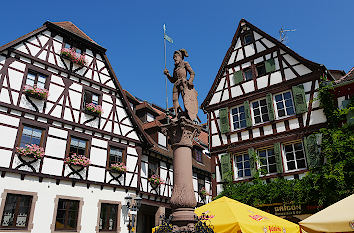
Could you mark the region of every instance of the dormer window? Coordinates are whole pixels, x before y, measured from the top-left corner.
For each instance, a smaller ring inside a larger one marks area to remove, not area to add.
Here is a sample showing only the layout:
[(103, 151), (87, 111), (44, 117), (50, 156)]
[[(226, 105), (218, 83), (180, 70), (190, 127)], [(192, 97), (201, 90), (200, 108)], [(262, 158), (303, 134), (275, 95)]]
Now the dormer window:
[(149, 122), (151, 122), (155, 120), (155, 118), (152, 114), (148, 113), (147, 113), (146, 117), (146, 121)]
[(253, 42), (254, 40), (252, 35), (250, 31), (249, 33), (246, 33), (243, 37), (244, 46), (245, 45), (247, 45)]

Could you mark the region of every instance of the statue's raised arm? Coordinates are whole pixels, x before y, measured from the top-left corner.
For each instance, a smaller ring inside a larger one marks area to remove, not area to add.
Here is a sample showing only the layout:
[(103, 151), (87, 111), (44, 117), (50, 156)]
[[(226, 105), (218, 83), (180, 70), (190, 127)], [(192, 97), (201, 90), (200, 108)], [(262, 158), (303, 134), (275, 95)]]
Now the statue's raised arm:
[[(184, 57), (188, 57), (189, 55), (185, 49), (182, 49), (175, 51), (173, 57), (175, 65), (172, 77), (167, 69), (164, 70), (164, 73), (170, 81), (172, 83), (174, 83), (173, 90), (173, 105), (174, 111), (177, 117), (184, 115), (188, 116), (191, 120), (195, 120), (197, 116), (198, 108), (197, 96), (197, 92), (194, 88), (193, 80), (194, 81), (195, 74), (188, 62), (184, 61)], [(178, 99), (181, 93), (184, 103), (185, 111), (184, 113), (179, 104)], [(190, 75), (189, 81), (187, 79), (187, 71)]]

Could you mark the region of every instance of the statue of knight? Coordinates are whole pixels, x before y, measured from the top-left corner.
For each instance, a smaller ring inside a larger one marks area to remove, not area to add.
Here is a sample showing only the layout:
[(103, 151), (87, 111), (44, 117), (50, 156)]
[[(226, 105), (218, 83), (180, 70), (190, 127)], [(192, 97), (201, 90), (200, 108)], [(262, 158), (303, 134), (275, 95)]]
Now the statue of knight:
[[(185, 49), (181, 49), (174, 52), (173, 58), (175, 63), (174, 71), (173, 72), (173, 76), (171, 76), (167, 68), (164, 70), (164, 74), (167, 76), (171, 83), (174, 83), (173, 90), (173, 106), (174, 112), (176, 116), (175, 118), (179, 118), (181, 116), (187, 116), (190, 120), (194, 121), (197, 117), (198, 109), (197, 92), (194, 88), (193, 79), (194, 81), (195, 74), (188, 62), (184, 61), (184, 57), (188, 57), (188, 53)], [(184, 102), (185, 112), (180, 107), (178, 99), (181, 93), (183, 101)], [(190, 75), (189, 81), (187, 79), (187, 71)]]

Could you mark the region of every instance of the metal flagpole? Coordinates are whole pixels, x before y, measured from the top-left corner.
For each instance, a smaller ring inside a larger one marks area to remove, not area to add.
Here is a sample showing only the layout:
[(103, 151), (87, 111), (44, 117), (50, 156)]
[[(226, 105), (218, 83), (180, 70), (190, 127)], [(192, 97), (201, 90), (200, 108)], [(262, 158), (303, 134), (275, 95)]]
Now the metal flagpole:
[[(166, 41), (165, 37), (166, 33), (166, 27), (164, 23), (163, 27), (164, 37), (164, 54), (165, 66), (165, 70), (166, 68)], [(168, 115), (168, 102), (167, 87), (167, 75), (165, 80), (166, 94), (166, 109)]]

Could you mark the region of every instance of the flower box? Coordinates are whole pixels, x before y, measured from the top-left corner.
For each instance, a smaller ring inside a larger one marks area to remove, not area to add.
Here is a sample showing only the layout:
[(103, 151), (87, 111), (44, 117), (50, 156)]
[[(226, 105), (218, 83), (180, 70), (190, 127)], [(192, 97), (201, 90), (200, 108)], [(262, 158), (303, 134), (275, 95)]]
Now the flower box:
[(204, 198), (208, 195), (209, 195), (209, 194), (204, 187), (199, 191), (200, 196)]
[(33, 87), (28, 85), (27, 84), (24, 88), (24, 93), (28, 96), (39, 100), (43, 100), (47, 99), (49, 93), (48, 90), (40, 88), (38, 88), (35, 84)]
[(88, 167), (90, 164), (90, 159), (83, 155), (78, 155), (75, 153), (66, 157), (65, 162), (67, 164), (69, 164), (73, 166), (86, 167)]
[(71, 61), (76, 64), (81, 66), (85, 66), (86, 65), (86, 61), (85, 56), (80, 54), (76, 53), (74, 49), (63, 48), (60, 53), (62, 57), (63, 57)]
[(159, 186), (164, 183), (163, 179), (162, 179), (157, 175), (153, 174), (155, 175), (153, 175), (149, 178), (148, 179), (148, 180), (153, 188), (155, 189)]
[(88, 114), (96, 116), (100, 116), (103, 113), (101, 105), (95, 105), (94, 103), (90, 103), (85, 105), (85, 108), (84, 112)]
[(120, 162), (122, 163), (116, 163), (111, 165), (110, 168), (111, 171), (114, 172), (121, 174), (125, 173), (127, 171), (127, 167), (123, 164), (125, 163)]
[(24, 147), (16, 147), (16, 149), (20, 156), (25, 156), (31, 158), (38, 159), (42, 159), (44, 156), (44, 149), (41, 147), (35, 144), (28, 144)]

